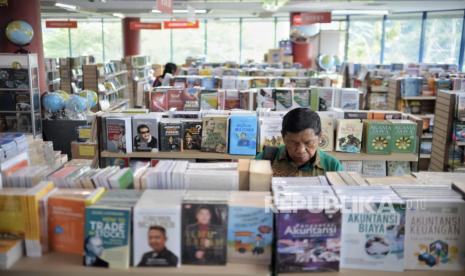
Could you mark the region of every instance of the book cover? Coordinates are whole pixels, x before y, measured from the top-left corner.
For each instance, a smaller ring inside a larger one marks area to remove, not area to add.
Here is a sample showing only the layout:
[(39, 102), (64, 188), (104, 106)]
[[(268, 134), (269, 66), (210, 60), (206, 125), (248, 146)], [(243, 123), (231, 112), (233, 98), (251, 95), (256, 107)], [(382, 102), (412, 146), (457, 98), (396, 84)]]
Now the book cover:
[(364, 122), (365, 139), (364, 143), (366, 153), (371, 154), (391, 154), (392, 142), (391, 136), (392, 128), (392, 124), (388, 121), (368, 120)]
[(187, 76), (186, 82), (187, 88), (201, 87), (202, 85), (202, 78), (197, 76), (189, 76), (188, 78)]
[(363, 167), (362, 172), (363, 176), (368, 177), (384, 177), (387, 175), (386, 166), (386, 161), (382, 160), (364, 160), (363, 163)]
[(340, 93), (340, 108), (344, 110), (358, 110), (360, 101), (359, 98), (359, 90), (355, 89), (351, 89), (343, 88)]
[(390, 176), (399, 176), (410, 175), (411, 173), (411, 169), (410, 162), (406, 161), (387, 161), (387, 175)]
[(284, 78), (279, 77), (277, 78), (271, 78), (270, 81), (270, 85), (268, 86), (275, 88), (279, 87), (283, 87), (284, 85)]
[(260, 143), (258, 151), (262, 151), (264, 146), (268, 146), (277, 147), (284, 144), (281, 131), (282, 129), (282, 119), (278, 118), (265, 117), (265, 118), (260, 119), (260, 126), (259, 131)]
[(257, 104), (257, 108), (270, 108), (271, 110), (275, 110), (275, 102), (273, 97), (273, 93), (274, 89), (272, 88), (261, 88), (260, 90), (259, 88), (256, 98)]
[(256, 94), (257, 96), (257, 91), (255, 90), (245, 90), (239, 92), (240, 104), (240, 108), (246, 110), (255, 110), (257, 107), (257, 99)]
[(229, 141), (229, 154), (250, 155), (256, 155), (257, 143), (256, 144), (257, 130), (258, 127), (257, 122), (257, 117), (254, 113), (254, 115), (231, 115), (230, 118)]
[(194, 265), (226, 265), (227, 240), (228, 214), (228, 208), (227, 204), (220, 204), (208, 203), (204, 204), (196, 203), (188, 203), (186, 202), (182, 204), (182, 263)]
[[(30, 96), (26, 94), (17, 94), (16, 97), (15, 101), (16, 103), (16, 111), (31, 111), (32, 109), (31, 107)], [(34, 104), (37, 105), (38, 105), (38, 103)], [(36, 106), (35, 109), (36, 110), (37, 110)], [(34, 100), (36, 100), (35, 98)]]
[(159, 91), (158, 90), (150, 92), (150, 111), (153, 112), (164, 112), (168, 110), (168, 101), (167, 92), (165, 91)]
[(237, 90), (225, 90), (224, 109), (225, 110), (240, 109), (240, 102), (239, 91)]
[(363, 161), (341, 161), (342, 164), (344, 168), (344, 171), (351, 172), (356, 172), (360, 174), (362, 174), (363, 168)]
[(228, 116), (207, 116), (202, 119), (203, 123), (202, 135), (201, 148), (202, 151), (210, 152), (227, 153), (228, 137)]
[(200, 110), (200, 100), (199, 102), (200, 93), (201, 89), (198, 87), (194, 87), (190, 88), (186, 88), (183, 94), (184, 108), (185, 111), (196, 111)]
[(339, 211), (335, 213), (327, 212), (311, 212), (308, 210), (298, 210), (291, 213), (285, 213), (281, 212), (276, 215), (276, 233), (277, 237), (276, 254), (276, 266), (278, 273), (295, 272), (339, 271), (341, 236), (341, 214)]
[(182, 141), (183, 125), (181, 121), (161, 120), (159, 126), (160, 151), (182, 151)]
[(310, 79), (306, 77), (293, 77), (295, 78), (290, 78), (290, 81), (293, 87), (298, 88), (308, 88), (310, 85)]
[(202, 130), (202, 120), (187, 120), (183, 121), (183, 149), (186, 150), (200, 150), (201, 148)]
[(170, 88), (167, 92), (168, 104), (169, 109), (174, 108), (176, 108), (177, 111), (181, 111), (184, 110), (183, 89), (174, 88)]
[(241, 77), (237, 79), (236, 82), (237, 89), (241, 91), (243, 90), (247, 90), (251, 88), (251, 82), (250, 78), (241, 78)]
[(147, 115), (136, 115), (132, 117), (133, 145), (133, 152), (144, 151), (158, 151), (158, 120), (155, 116)]
[(392, 147), (392, 152), (401, 153), (415, 153), (417, 145), (417, 123), (407, 120), (392, 120), (392, 138), (393, 142)]
[(456, 117), (460, 120), (465, 120), (465, 93), (457, 93), (456, 96)]
[(275, 101), (276, 106), (276, 110), (287, 110), (291, 108), (293, 104), (292, 90), (290, 89), (278, 88), (273, 90), (273, 97)]
[(321, 134), (319, 144), (319, 149), (323, 151), (333, 151), (334, 149), (334, 119), (329, 117), (320, 117), (321, 123)]
[[(453, 139), (456, 141), (465, 141), (465, 122), (457, 121), (455, 121), (454, 124), (454, 134)], [(423, 145), (423, 142), (422, 143)]]
[(269, 79), (267, 78), (252, 78), (250, 82), (251, 82), (251, 88), (265, 88), (269, 86)]
[(132, 152), (132, 140), (131, 119), (129, 116), (124, 118), (106, 118), (106, 136), (107, 134), (106, 140), (107, 150), (112, 152), (127, 153)]
[(301, 88), (297, 88), (293, 90), (293, 98), (294, 106), (297, 107), (309, 108), (310, 106), (310, 89)]
[(422, 88), (423, 84), (423, 78), (417, 77), (407, 77), (401, 80), (401, 95), (404, 97), (413, 96), (417, 96), (421, 95)]
[(86, 208), (85, 238), (84, 243), (84, 259), (83, 261), (85, 266), (117, 268), (129, 268), (130, 261), (131, 241), (130, 237), (131, 233), (131, 209), (122, 207), (113, 207), (95, 206)]
[(346, 152), (353, 153), (360, 153), (361, 144), (362, 142), (363, 124), (360, 120), (354, 119), (342, 119), (338, 121), (336, 143), (336, 151)]
[(225, 77), (224, 74), (221, 83), (221, 88), (225, 90), (233, 90), (237, 89), (236, 80), (238, 78), (234, 77)]
[(213, 90), (218, 88), (218, 79), (214, 77), (203, 77), (201, 80), (201, 85), (203, 89), (208, 90)]
[(216, 90), (202, 90), (200, 94), (200, 109), (203, 110), (218, 109), (218, 91)]
[(334, 95), (336, 89), (332, 88), (314, 87), (311, 90), (311, 106), (312, 110), (317, 111), (327, 111), (334, 106), (335, 99)]

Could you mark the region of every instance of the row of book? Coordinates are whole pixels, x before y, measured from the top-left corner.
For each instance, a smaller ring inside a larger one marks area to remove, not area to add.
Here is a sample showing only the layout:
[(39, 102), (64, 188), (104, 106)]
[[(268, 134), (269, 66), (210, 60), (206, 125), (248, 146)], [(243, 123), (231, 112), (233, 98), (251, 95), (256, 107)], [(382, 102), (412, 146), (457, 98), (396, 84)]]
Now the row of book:
[(164, 112), (173, 108), (179, 111), (218, 110), (232, 110), (236, 109), (251, 110), (256, 110), (260, 108), (267, 108), (273, 110), (288, 110), (298, 107), (310, 107), (314, 110), (319, 111), (326, 111), (332, 108), (341, 108), (345, 110), (358, 110), (360, 101), (360, 93), (358, 89), (323, 87), (289, 88), (282, 87), (276, 88), (263, 88), (251, 89), (247, 88), (239, 89), (206, 89), (200, 86), (196, 87), (189, 86), (185, 88), (173, 87), (158, 87), (149, 94), (148, 105), (153, 112)]
[(25, 134), (21, 133), (0, 133), (0, 162), (5, 161), (14, 157), (22, 152), (27, 151), (28, 145), (27, 139)]
[(196, 67), (184, 67), (180, 69), (180, 76), (215, 76), (219, 77), (228, 76), (240, 76), (263, 77), (311, 77), (317, 75), (314, 70), (291, 68), (283, 68), (278, 64), (269, 65), (269, 64), (252, 65), (244, 64), (231, 67), (230, 65), (226, 67), (219, 64), (215, 65), (204, 64)]

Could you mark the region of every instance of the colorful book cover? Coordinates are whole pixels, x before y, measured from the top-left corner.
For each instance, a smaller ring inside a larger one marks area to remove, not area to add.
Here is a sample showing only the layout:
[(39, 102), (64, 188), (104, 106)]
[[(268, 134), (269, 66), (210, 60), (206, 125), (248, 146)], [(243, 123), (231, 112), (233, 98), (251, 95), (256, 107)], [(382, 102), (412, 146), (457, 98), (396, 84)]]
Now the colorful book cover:
[(277, 241), (276, 250), (276, 268), (279, 273), (296, 272), (338, 271), (339, 267), (341, 244), (341, 214), (339, 211), (335, 213), (325, 212), (311, 212), (307, 210), (297, 210), (296, 212), (280, 213), (276, 215), (276, 236)]
[(94, 206), (94, 207), (86, 207), (85, 239), (84, 242), (84, 259), (83, 261), (85, 266), (117, 268), (129, 268), (130, 260), (130, 252), (131, 244), (130, 240), (131, 230), (131, 208)]
[(329, 117), (320, 117), (321, 123), (321, 133), (319, 145), (319, 149), (323, 151), (333, 151), (334, 149), (334, 119)]
[(260, 133), (259, 138), (260, 136), (260, 144), (258, 150), (261, 152), (265, 146), (279, 147), (279, 146), (284, 144), (281, 131), (282, 129), (282, 119), (276, 118), (264, 117), (266, 118), (260, 119), (260, 130), (259, 128)]
[(309, 108), (310, 106), (310, 89), (300, 88), (296, 88), (293, 92), (293, 98), (294, 106), (297, 107)]
[(168, 103), (168, 105), (169, 109), (174, 108), (176, 108), (177, 111), (181, 111), (184, 110), (183, 89), (170, 88), (167, 93)]
[(278, 89), (274, 89), (273, 93), (273, 97), (275, 101), (276, 106), (276, 110), (288, 110), (292, 107), (293, 103), (292, 90), (290, 89), (276, 88)]
[(231, 115), (230, 118), (229, 141), (229, 154), (250, 155), (256, 155), (257, 143), (256, 144), (257, 130), (257, 115)]
[(259, 89), (256, 98), (257, 96), (257, 108), (270, 108), (271, 110), (275, 110), (275, 102), (273, 96), (274, 89), (270, 88), (262, 88), (260, 89)]
[(154, 91), (150, 93), (150, 111), (155, 112), (164, 112), (168, 110), (168, 101), (167, 92), (165, 91)]
[(359, 102), (360, 104), (359, 95), (360, 95), (359, 90), (355, 89), (351, 89), (343, 88), (340, 93), (340, 108), (344, 110), (358, 110), (359, 108)]
[(201, 89), (198, 87), (193, 87), (191, 88), (186, 88), (183, 94), (184, 107), (183, 110), (188, 111), (196, 111), (200, 110), (200, 100), (199, 102), (200, 93)]
[(201, 87), (202, 85), (202, 78), (197, 76), (189, 76), (191, 77), (187, 77), (186, 84), (187, 88)]
[(247, 263), (270, 264), (271, 259), (273, 236), (273, 214), (270, 212), (265, 212), (265, 208), (246, 206), (230, 206), (229, 209), (228, 236), (228, 261), (243, 263)]
[(294, 78), (290, 78), (290, 81), (293, 87), (298, 88), (308, 88), (310, 85), (310, 79), (306, 77), (296, 77)]
[(274, 88), (283, 87), (284, 85), (284, 78), (278, 77), (280, 78), (271, 78), (270, 80), (270, 84), (269, 86)]
[(133, 152), (144, 151), (158, 151), (158, 120), (156, 117), (148, 115), (136, 115), (132, 117), (133, 145)]
[(417, 77), (407, 77), (401, 80), (401, 93), (403, 97), (412, 96), (417, 96), (421, 95), (423, 83), (423, 78)]
[(201, 80), (201, 85), (203, 89), (208, 90), (213, 90), (218, 88), (218, 79), (214, 77), (203, 77)]
[(417, 123), (407, 120), (392, 120), (392, 138), (393, 142), (392, 147), (392, 152), (401, 153), (415, 153), (417, 146)]
[(240, 102), (239, 91), (237, 90), (225, 90), (224, 110), (240, 109)]
[(369, 120), (364, 122), (365, 132), (365, 147), (366, 153), (371, 154), (391, 154), (392, 142), (391, 136), (392, 128), (392, 124), (388, 121)]
[(360, 153), (361, 145), (362, 142), (363, 124), (360, 120), (354, 119), (342, 119), (338, 121), (337, 131), (336, 146), (336, 151), (354, 153)]
[(200, 109), (203, 110), (207, 110), (214, 109), (214, 110), (218, 109), (218, 91), (216, 90), (202, 90), (200, 96)]
[(106, 136), (107, 134), (106, 140), (107, 150), (112, 152), (127, 153), (132, 152), (132, 140), (131, 119), (129, 116), (124, 118), (106, 118)]
[(311, 90), (311, 106), (312, 110), (317, 111), (327, 111), (334, 106), (335, 98), (334, 96), (336, 89), (332, 88), (314, 87)]
[(184, 121), (183, 122), (183, 149), (186, 150), (200, 150), (201, 148), (202, 130), (202, 121), (200, 120), (186, 120)]
[(346, 268), (391, 271), (404, 271), (404, 247), (405, 225), (405, 204), (393, 202), (373, 203), (364, 202), (364, 206), (368, 206), (371, 208), (356, 208), (361, 202), (354, 202), (343, 215), (342, 230), (342, 238), (341, 267)]
[(257, 99), (256, 94), (257, 96), (257, 91), (255, 90), (244, 90), (246, 91), (241, 91), (239, 92), (240, 102), (240, 108), (246, 110), (255, 110), (257, 107)]
[[(455, 141), (465, 141), (465, 122), (457, 121), (455, 122), (454, 123), (454, 135), (453, 137)], [(422, 143), (423, 145), (423, 142)]]
[(227, 204), (217, 204), (209, 203), (205, 204), (195, 203), (183, 203), (182, 206), (182, 263), (194, 265), (226, 265), (227, 241), (228, 215), (228, 208)]
[(166, 152), (175, 151), (182, 151), (182, 138), (183, 126), (182, 122), (178, 121), (160, 121), (159, 127), (160, 151), (168, 151)]
[(408, 161), (387, 161), (387, 175), (390, 176), (399, 176), (410, 175), (411, 173), (411, 169), (410, 162)]
[(269, 86), (269, 79), (267, 78), (252, 78), (251, 81), (251, 88), (265, 88)]
[(227, 153), (228, 137), (228, 116), (207, 116), (202, 119), (203, 120), (202, 139), (201, 146), (201, 150), (207, 152)]

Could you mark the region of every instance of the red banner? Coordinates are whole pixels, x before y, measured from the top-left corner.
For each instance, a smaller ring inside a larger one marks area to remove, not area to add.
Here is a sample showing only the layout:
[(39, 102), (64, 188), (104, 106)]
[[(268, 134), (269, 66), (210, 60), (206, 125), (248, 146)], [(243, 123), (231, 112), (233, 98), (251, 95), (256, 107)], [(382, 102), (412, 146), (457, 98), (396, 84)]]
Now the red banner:
[(199, 28), (199, 21), (197, 20), (193, 22), (187, 21), (164, 21), (163, 23), (164, 29), (195, 29)]
[(319, 12), (317, 13), (293, 13), (292, 16), (292, 26), (296, 26), (309, 25), (316, 23), (331, 23), (332, 18), (331, 16), (331, 12)]
[(46, 21), (46, 28), (77, 28), (77, 21)]
[(160, 30), (162, 27), (161, 23), (157, 23), (141, 22), (130, 22), (130, 30), (150, 29), (153, 30)]
[(172, 14), (173, 12), (173, 0), (156, 0), (156, 6), (157, 10), (161, 12), (161, 13), (165, 13)]

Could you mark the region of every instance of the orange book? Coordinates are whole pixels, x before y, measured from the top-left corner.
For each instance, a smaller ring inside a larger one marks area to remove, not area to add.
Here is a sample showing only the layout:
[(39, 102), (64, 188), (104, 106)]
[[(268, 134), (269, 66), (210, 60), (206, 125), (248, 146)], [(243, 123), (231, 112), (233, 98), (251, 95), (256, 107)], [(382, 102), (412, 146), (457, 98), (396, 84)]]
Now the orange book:
[(28, 160), (22, 160), (14, 165), (2, 171), (3, 174), (5, 178), (8, 177), (17, 171), (23, 168), (28, 166), (29, 163)]

